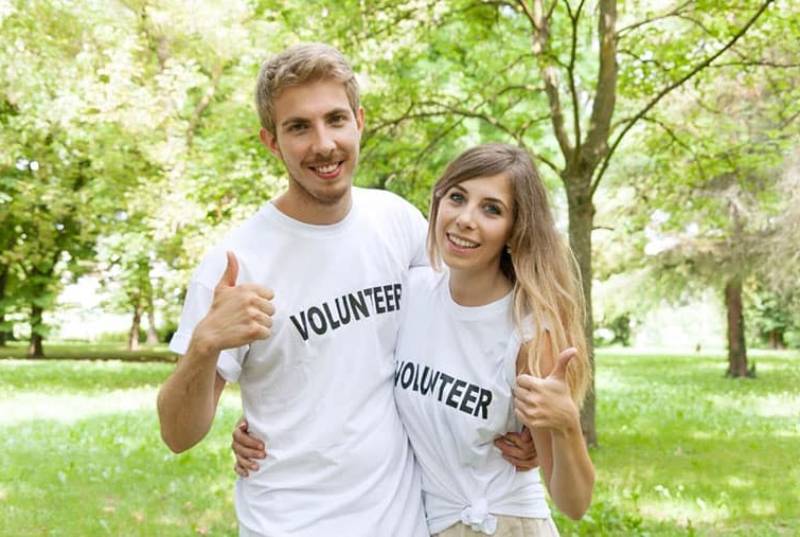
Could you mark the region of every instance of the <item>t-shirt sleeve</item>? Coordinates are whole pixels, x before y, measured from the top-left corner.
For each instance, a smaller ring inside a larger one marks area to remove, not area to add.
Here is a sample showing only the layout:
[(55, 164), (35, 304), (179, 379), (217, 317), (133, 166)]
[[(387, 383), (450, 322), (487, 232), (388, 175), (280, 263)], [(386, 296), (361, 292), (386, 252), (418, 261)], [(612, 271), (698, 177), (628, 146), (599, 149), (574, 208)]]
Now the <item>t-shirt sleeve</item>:
[[(170, 341), (169, 350), (182, 355), (187, 352), (193, 332), (198, 323), (205, 317), (209, 310), (213, 299), (213, 289), (194, 277), (188, 287), (186, 298), (177, 330)], [(220, 354), (217, 364), (217, 372), (228, 382), (237, 382), (248, 350), (249, 346), (223, 350)]]

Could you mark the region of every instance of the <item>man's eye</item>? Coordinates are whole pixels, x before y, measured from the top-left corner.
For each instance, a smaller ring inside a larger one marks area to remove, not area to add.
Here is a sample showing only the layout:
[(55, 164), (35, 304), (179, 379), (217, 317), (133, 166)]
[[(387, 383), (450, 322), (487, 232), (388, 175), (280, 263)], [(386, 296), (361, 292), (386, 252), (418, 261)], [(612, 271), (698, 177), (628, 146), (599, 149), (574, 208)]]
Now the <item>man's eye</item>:
[(342, 123), (346, 121), (346, 116), (342, 114), (332, 116), (331, 121), (332, 123), (337, 124)]
[(303, 130), (306, 126), (302, 124), (293, 124), (288, 127), (289, 132), (295, 132)]

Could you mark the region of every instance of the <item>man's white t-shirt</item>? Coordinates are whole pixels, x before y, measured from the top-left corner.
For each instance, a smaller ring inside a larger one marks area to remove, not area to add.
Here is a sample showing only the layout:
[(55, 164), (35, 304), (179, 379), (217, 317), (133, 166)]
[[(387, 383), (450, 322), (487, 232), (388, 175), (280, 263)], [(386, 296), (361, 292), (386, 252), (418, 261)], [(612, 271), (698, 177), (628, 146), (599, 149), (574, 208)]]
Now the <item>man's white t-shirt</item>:
[(498, 515), (548, 519), (550, 514), (545, 497), (545, 490), (537, 470), (521, 472), (503, 458), (493, 440), (509, 431), (522, 429), (513, 412), (513, 387), (515, 382), (517, 357), (522, 341), (530, 338), (533, 332), (532, 323), (522, 335), (515, 327), (512, 316), (512, 294), (485, 306), (465, 307), (454, 302), (450, 293), (447, 273), (436, 272), (428, 266), (411, 270), (396, 355), (395, 400), (422, 472), (422, 484), (425, 508), (431, 533), (438, 533), (458, 522), (489, 535), (494, 533)]
[(177, 353), (186, 353), (194, 326), (208, 313), (214, 289), (226, 265), (226, 249), (236, 253), (240, 269), (237, 283), (256, 283), (275, 291), (272, 336), (247, 347), (222, 351), (216, 369), (225, 380), (240, 383), (244, 414), (252, 434), (266, 441), (267, 457), (256, 472), (236, 483), (236, 503), (241, 535), (288, 536), (427, 536), (418, 473), (393, 397), (394, 353), (409, 266), (426, 264), (424, 244), (427, 225), (419, 210), (389, 192), (353, 188), (353, 205), (347, 216), (335, 225), (313, 226), (289, 218), (269, 203), (206, 255), (190, 283), (180, 325), (169, 347)]

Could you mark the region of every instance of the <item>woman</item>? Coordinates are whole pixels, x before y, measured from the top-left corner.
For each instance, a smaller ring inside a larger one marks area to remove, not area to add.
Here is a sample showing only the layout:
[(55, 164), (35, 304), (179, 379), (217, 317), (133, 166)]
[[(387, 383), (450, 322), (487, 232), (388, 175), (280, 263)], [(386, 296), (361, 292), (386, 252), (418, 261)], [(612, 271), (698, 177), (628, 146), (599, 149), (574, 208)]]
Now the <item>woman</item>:
[[(430, 533), (440, 537), (484, 535), (543, 536), (558, 535), (548, 509), (540, 476), (534, 472), (519, 472), (501, 456), (492, 442), (506, 431), (526, 426), (532, 433), (544, 483), (557, 508), (572, 518), (580, 518), (590, 503), (595, 474), (586, 449), (579, 422), (579, 406), (588, 385), (589, 371), (583, 329), (583, 303), (574, 263), (555, 226), (543, 184), (528, 154), (515, 146), (488, 143), (468, 150), (454, 160), (433, 188), (428, 243), (432, 266), (411, 270), (396, 354), (395, 400), (422, 472), (422, 486)], [(237, 455), (240, 469), (252, 462)]]

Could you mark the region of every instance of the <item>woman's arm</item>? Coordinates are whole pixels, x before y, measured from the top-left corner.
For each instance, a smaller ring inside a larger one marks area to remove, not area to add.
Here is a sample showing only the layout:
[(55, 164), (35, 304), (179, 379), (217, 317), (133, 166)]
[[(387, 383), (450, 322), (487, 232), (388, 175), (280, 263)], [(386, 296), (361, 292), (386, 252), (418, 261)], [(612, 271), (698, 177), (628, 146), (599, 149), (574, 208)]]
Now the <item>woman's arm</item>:
[[(566, 349), (556, 360), (548, 337), (539, 365), (542, 378), (524, 374), (518, 376), (515, 391), (515, 410), (519, 419), (531, 429), (546, 485), (557, 508), (572, 519), (580, 519), (590, 505), (595, 475), (581, 429), (579, 411), (571, 397), (565, 378), (567, 365), (575, 354), (575, 349)], [(518, 365), (523, 363), (523, 353), (527, 357), (527, 347), (520, 350)]]

